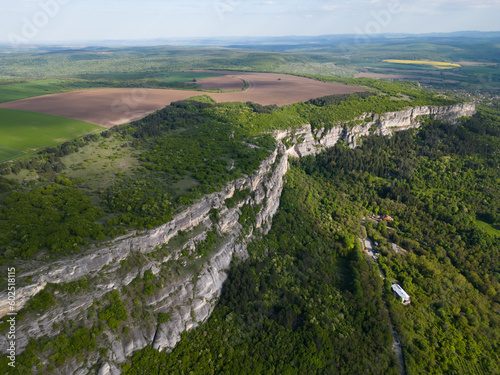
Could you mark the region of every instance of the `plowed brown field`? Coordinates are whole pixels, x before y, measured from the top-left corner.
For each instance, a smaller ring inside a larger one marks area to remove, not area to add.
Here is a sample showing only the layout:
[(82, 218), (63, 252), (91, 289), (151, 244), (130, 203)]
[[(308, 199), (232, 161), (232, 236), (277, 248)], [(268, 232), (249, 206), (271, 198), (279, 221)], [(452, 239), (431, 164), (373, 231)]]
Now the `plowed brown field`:
[[(181, 100), (204, 93), (199, 91), (129, 88), (123, 89), (111, 88), (109, 89), (94, 89), (42, 96), (0, 104), (0, 108), (17, 109), (56, 115), (85, 121), (103, 126), (110, 127), (139, 119), (175, 101)], [(335, 83), (326, 83), (306, 78), (283, 74), (239, 72), (223, 72), (234, 77), (229, 79), (224, 76), (210, 79), (210, 85), (219, 86), (232, 81), (231, 85), (235, 83), (236, 76), (249, 82), (249, 87), (246, 91), (222, 93), (205, 93), (216, 101), (221, 102), (250, 101), (265, 105), (275, 104), (279, 106), (291, 104), (333, 94), (347, 94), (366, 90), (365, 88)]]
[(226, 91), (243, 90), (245, 85), (244, 81), (240, 78), (234, 76), (226, 75), (224, 76), (210, 78), (199, 80), (196, 83), (201, 85), (204, 90), (221, 90)]

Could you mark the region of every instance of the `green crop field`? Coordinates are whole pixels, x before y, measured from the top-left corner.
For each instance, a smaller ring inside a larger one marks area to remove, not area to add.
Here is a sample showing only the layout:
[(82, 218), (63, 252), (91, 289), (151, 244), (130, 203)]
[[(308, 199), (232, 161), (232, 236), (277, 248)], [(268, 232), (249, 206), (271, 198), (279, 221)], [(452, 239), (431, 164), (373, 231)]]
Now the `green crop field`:
[(32, 152), (67, 141), (79, 136), (105, 129), (97, 125), (57, 116), (25, 111), (5, 109), (0, 109), (0, 161), (8, 160), (20, 156), (24, 153)]
[(0, 85), (0, 103), (23, 99), (33, 97), (61, 92), (61, 88), (63, 84), (63, 81), (56, 79), (45, 79), (43, 80), (38, 80), (20, 83), (6, 84)]
[(8, 147), (0, 144), (0, 163), (16, 158), (25, 154), (24, 152), (19, 150)]

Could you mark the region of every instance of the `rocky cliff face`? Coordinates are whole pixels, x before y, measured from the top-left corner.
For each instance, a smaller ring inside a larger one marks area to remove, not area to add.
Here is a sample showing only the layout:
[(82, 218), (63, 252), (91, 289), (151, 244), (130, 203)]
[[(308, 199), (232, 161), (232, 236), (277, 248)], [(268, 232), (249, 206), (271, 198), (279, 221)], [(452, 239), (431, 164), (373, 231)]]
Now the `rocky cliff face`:
[[(86, 319), (86, 311), (113, 289), (121, 290), (131, 284), (133, 280), (148, 270), (158, 276), (169, 261), (181, 259), (181, 253), (195, 250), (198, 243), (205, 239), (209, 231), (217, 232), (220, 239), (215, 250), (192, 271), (171, 280), (145, 299), (145, 307), (154, 316), (161, 312), (170, 314), (170, 319), (165, 323), (158, 324), (155, 317), (149, 322), (132, 322), (127, 333), (106, 332), (109, 351), (106, 359), (100, 358), (98, 353), (93, 353), (81, 363), (70, 359), (61, 367), (55, 370), (53, 374), (89, 374), (92, 366), (100, 365), (99, 374), (119, 374), (118, 365), (135, 351), (150, 345), (159, 350), (171, 350), (179, 340), (182, 332), (194, 328), (209, 317), (221, 292), (232, 260), (236, 254), (240, 260), (248, 256), (245, 246), (257, 235), (265, 234), (270, 229), (272, 219), (278, 208), (283, 185), (283, 179), (288, 167), (288, 156), (303, 157), (334, 145), (341, 139), (353, 147), (357, 145), (359, 137), (375, 134), (388, 135), (395, 131), (418, 127), (423, 118), (431, 116), (453, 122), (464, 116), (470, 116), (476, 111), (472, 104), (460, 104), (448, 107), (419, 107), (383, 115), (365, 114), (358, 119), (359, 125), (349, 128), (342, 124), (327, 130), (323, 129), (312, 131), (309, 124), (298, 130), (276, 132), (276, 139), (286, 142), (288, 149), (280, 142), (278, 147), (261, 165), (258, 171), (251, 177), (238, 179), (219, 192), (208, 195), (184, 211), (175, 216), (173, 220), (153, 230), (142, 232), (134, 232), (88, 251), (84, 254), (40, 267), (36, 270), (19, 274), (18, 280), (30, 280), (30, 284), (18, 289), (16, 310), (20, 310), (26, 302), (49, 283), (66, 283), (85, 277), (94, 280), (89, 290), (64, 298), (65, 302), (43, 314), (24, 319), (17, 327), (17, 346), (19, 354), (26, 346), (29, 338), (52, 337), (62, 332), (54, 323), (73, 321), (83, 323)], [(123, 271), (123, 262), (135, 255), (147, 256), (190, 229), (194, 234), (187, 240), (180, 244), (161, 259), (148, 258), (146, 263)], [(259, 208), (252, 226), (245, 228), (238, 222), (244, 204)], [(230, 208), (225, 202), (232, 197), (235, 191), (249, 189), (250, 195)], [(0, 295), (0, 316), (6, 315), (9, 307), (6, 293)], [(0, 351), (6, 353), (8, 346), (5, 336), (0, 336)], [(217, 221), (212, 216), (215, 208), (218, 214)]]
[[(150, 345), (159, 350), (172, 349), (179, 340), (182, 332), (194, 328), (209, 317), (221, 292), (231, 261), (236, 254), (241, 260), (247, 257), (246, 244), (253, 239), (255, 230), (264, 235), (270, 228), (272, 218), (278, 209), (283, 183), (283, 177), (288, 167), (288, 160), (282, 144), (261, 165), (259, 169), (252, 177), (237, 179), (221, 191), (206, 196), (183, 212), (175, 216), (172, 221), (153, 230), (142, 233), (137, 232), (115, 239), (112, 243), (90, 250), (84, 255), (51, 264), (34, 271), (18, 275), (18, 279), (32, 278), (31, 284), (18, 290), (17, 307), (18, 311), (33, 296), (49, 283), (66, 283), (85, 277), (99, 279), (88, 292), (68, 296), (68, 302), (57, 306), (43, 315), (24, 319), (17, 327), (17, 342), (18, 354), (26, 347), (29, 338), (52, 337), (62, 332), (54, 323), (85, 320), (86, 312), (97, 300), (101, 300), (109, 291), (126, 287), (138, 276), (142, 276), (147, 269), (157, 275), (163, 264), (172, 259), (178, 259), (182, 250), (193, 251), (198, 243), (204, 240), (208, 231), (215, 230), (221, 238), (219, 246), (199, 268), (178, 278), (146, 299), (147, 307), (153, 316), (160, 312), (169, 313), (171, 317), (168, 322), (153, 326), (143, 325), (131, 326), (128, 334), (107, 332), (110, 349), (109, 361), (102, 365), (100, 373), (120, 373), (115, 365), (121, 363), (135, 351)], [(125, 275), (117, 272), (125, 260), (135, 253), (148, 254), (167, 243), (181, 232), (187, 232), (196, 228), (200, 233), (173, 251), (161, 261), (152, 261), (141, 267), (133, 268)], [(54, 374), (88, 374), (88, 368), (100, 361), (97, 355), (83, 363), (68, 361)], [(244, 234), (238, 219), (243, 205), (260, 206), (254, 225)], [(231, 198), (236, 190), (249, 189), (250, 195), (230, 209), (225, 206), (226, 199)], [(8, 312), (8, 299), (3, 295), (0, 300), (3, 316)], [(0, 351), (6, 352), (8, 345), (5, 336), (0, 336)], [(214, 225), (210, 215), (212, 209), (218, 210), (218, 219)]]
[(347, 124), (341, 123), (327, 130), (326, 129), (312, 130), (309, 124), (298, 130), (277, 131), (275, 135), (277, 139), (283, 140), (285, 144), (290, 145), (287, 150), (288, 155), (296, 157), (301, 157), (312, 154), (317, 153), (326, 148), (332, 147), (340, 140), (342, 140), (352, 147), (357, 147), (359, 137), (374, 135), (390, 135), (394, 132), (419, 127), (424, 119), (429, 118), (444, 120), (452, 123), (456, 122), (459, 118), (466, 116), (472, 116), (475, 112), (475, 106), (471, 103), (462, 103), (451, 106), (440, 107), (436, 106), (429, 106), (410, 108), (402, 111), (386, 113), (381, 115), (371, 113), (367, 113), (360, 117), (349, 122), (360, 123), (352, 127), (347, 127)]

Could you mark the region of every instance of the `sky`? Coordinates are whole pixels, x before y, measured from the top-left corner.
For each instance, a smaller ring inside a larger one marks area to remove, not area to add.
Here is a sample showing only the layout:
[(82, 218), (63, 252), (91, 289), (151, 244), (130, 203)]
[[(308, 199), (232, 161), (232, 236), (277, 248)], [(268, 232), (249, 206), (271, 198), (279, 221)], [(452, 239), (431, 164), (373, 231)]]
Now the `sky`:
[(287, 36), (291, 35), (308, 36), (334, 34), (423, 33), (473, 30), (480, 31), (500, 31), (500, 0), (315, 0), (311, 1), (283, 0), (185, 0), (181, 1), (159, 0), (0, 0), (0, 41), (21, 44), (48, 42), (104, 40), (130, 40), (189, 37), (254, 36)]

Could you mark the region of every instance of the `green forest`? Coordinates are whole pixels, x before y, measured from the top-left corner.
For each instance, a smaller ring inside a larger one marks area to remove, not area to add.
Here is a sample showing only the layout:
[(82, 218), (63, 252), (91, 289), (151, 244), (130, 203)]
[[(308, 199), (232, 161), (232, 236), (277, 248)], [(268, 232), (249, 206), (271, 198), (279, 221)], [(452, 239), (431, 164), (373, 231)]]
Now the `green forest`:
[[(251, 175), (275, 148), (275, 139), (269, 134), (255, 136), (245, 127), (234, 127), (230, 120), (210, 115), (210, 109), (216, 105), (208, 98), (202, 97), (198, 99), (178, 102), (132, 124), (114, 128), (99, 135), (91, 135), (42, 151), (36, 157), (19, 161), (14, 164), (0, 163), (0, 178), (0, 243), (3, 262), (18, 259), (29, 259), (45, 253), (52, 258), (72, 254), (94, 241), (100, 241), (124, 233), (129, 228), (148, 229), (168, 222), (176, 211), (204, 195), (220, 190), (230, 181), (245, 175)], [(83, 148), (97, 145), (101, 153), (109, 148), (108, 139), (118, 144), (104, 169), (108, 173), (101, 176), (106, 182), (105, 188), (97, 190), (90, 185), (95, 182), (82, 173), (77, 179), (71, 176), (92, 167), (88, 160), (69, 167), (64, 163), (66, 157), (80, 153)], [(136, 169), (117, 172), (111, 165), (119, 153), (123, 157), (131, 157), (139, 163)], [(21, 173), (37, 173), (38, 178), (20, 184), (15, 177)], [(109, 174), (115, 175), (114, 183), (109, 182)], [(48, 236), (47, 223), (51, 232)]]
[[(384, 285), (373, 266), (363, 256), (354, 234), (348, 229), (340, 234), (326, 230), (318, 222), (316, 214), (309, 208), (320, 209), (327, 202), (335, 199), (331, 192), (322, 191), (322, 186), (296, 169), (288, 175), (287, 187), (282, 197), (280, 212), (273, 221), (273, 229), (264, 239), (249, 246), (250, 260), (233, 265), (220, 302), (210, 319), (198, 329), (186, 333), (171, 354), (160, 353), (150, 348), (134, 353), (130, 364), (123, 365), (126, 374), (181, 374), (185, 373), (208, 374), (351, 374), (355, 373), (398, 374), (397, 360), (391, 350), (392, 342), (389, 319), (382, 300)], [(346, 216), (337, 225), (348, 228), (352, 225), (359, 225)]]
[[(340, 145), (317, 157), (302, 160), (300, 164), (310, 175), (334, 181), (336, 190), (343, 192), (372, 212), (390, 214), (395, 221), (368, 228), (368, 232), (380, 245), (381, 256), (379, 262), (389, 279), (397, 280), (412, 297), (412, 304), (409, 309), (389, 299), (391, 315), (401, 338), (408, 373), (472, 373), (487, 374), (500, 372), (499, 352), (500, 322), (498, 313), (500, 305), (500, 236), (499, 227), (500, 177), (498, 168), (500, 145), (499, 139), (500, 109), (497, 102), (494, 107), (481, 107), (478, 114), (456, 126), (433, 122), (426, 124), (420, 131), (398, 133), (392, 138), (367, 138), (360, 149), (350, 150)], [(395, 254), (387, 241), (393, 241), (407, 251), (407, 255)]]
[[(399, 374), (397, 359), (391, 349), (390, 317), (399, 335), (407, 374), (500, 374), (500, 278), (499, 269), (500, 237), (498, 233), (500, 200), (498, 159), (500, 148), (500, 102), (491, 107), (481, 107), (478, 114), (454, 126), (431, 120), (420, 129), (402, 132), (390, 137), (365, 138), (361, 147), (352, 150), (341, 143), (318, 155), (295, 161), (288, 173), (279, 213), (274, 217), (271, 233), (248, 247), (250, 259), (233, 265), (220, 301), (211, 317), (197, 329), (184, 333), (181, 341), (170, 354), (148, 348), (135, 353), (123, 367), (125, 374), (231, 374), (235, 373), (318, 374)], [(362, 254), (359, 238), (362, 218), (372, 214), (387, 214), (394, 218), (393, 222), (367, 220), (365, 233), (379, 245), (379, 264), (388, 279), (381, 280), (376, 264)], [(403, 306), (390, 291), (391, 282), (399, 282), (412, 297), (411, 306)], [(392, 241), (404, 249), (404, 253), (393, 252)], [(485, 223), (493, 229), (487, 232), (477, 221)]]
[[(448, 105), (457, 103), (456, 99), (446, 98), (424, 90), (413, 83), (394, 83), (365, 79), (358, 82), (371, 88), (371, 92), (349, 95), (336, 95), (280, 108), (252, 103), (216, 103), (206, 95), (174, 103), (140, 120), (104, 131), (100, 134), (93, 134), (38, 152), (38, 156), (21, 158), (17, 162), (0, 164), (0, 263), (15, 259), (53, 258), (76, 253), (89, 244), (125, 233), (129, 229), (151, 229), (170, 220), (177, 211), (204, 195), (218, 191), (230, 181), (253, 173), (264, 159), (275, 149), (275, 141), (270, 132), (275, 130), (296, 128), (308, 123), (317, 129), (341, 124), (352, 126), (356, 124), (355, 118), (365, 113), (382, 113), (419, 105)], [(45, 223), (52, 220), (62, 223), (51, 234), (50, 239), (44, 238)], [(50, 214), (42, 208), (53, 202), (57, 208), (57, 215), (47, 221), (45, 216)], [(91, 148), (95, 150), (87, 159), (78, 156)], [(103, 171), (99, 177), (95, 176), (97, 158)], [(134, 164), (135, 168), (116, 169), (115, 164), (124, 165)], [(16, 209), (17, 204), (23, 204), (21, 211)], [(104, 152), (108, 153), (107, 159), (101, 156)], [(78, 199), (78, 204), (68, 204)], [(29, 179), (20, 176), (34, 176)]]

